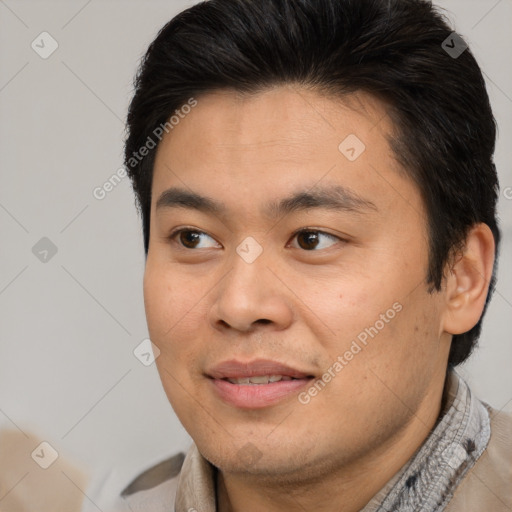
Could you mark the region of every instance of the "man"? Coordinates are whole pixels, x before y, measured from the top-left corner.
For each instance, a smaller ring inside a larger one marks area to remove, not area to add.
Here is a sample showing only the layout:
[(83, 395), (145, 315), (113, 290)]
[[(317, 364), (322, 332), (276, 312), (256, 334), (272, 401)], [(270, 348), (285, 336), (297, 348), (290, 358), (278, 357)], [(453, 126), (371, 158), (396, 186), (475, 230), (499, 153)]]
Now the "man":
[(453, 369), (468, 358), (480, 334), (482, 318), (493, 289), (500, 234), (496, 219), (498, 184), (493, 158), (495, 126), (482, 74), (465, 42), (426, 0), (212, 0), (191, 7), (169, 22), (150, 46), (137, 77), (135, 95), (129, 109), (125, 160), (142, 215), (147, 259), (144, 281), (145, 306), (151, 340), (158, 349), (156, 363), (168, 400), (195, 443), (185, 457), (178, 455), (141, 474), (125, 488), (113, 509), (190, 512), (317, 511), (503, 511), (512, 509), (510, 418), (478, 400)]

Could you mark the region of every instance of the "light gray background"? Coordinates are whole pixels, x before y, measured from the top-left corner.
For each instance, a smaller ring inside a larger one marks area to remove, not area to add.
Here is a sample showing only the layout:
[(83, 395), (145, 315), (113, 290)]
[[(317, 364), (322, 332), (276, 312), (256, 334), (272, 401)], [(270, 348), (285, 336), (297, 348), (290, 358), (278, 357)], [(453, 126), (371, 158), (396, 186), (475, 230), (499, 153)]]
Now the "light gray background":
[[(144, 257), (140, 225), (127, 177), (102, 200), (95, 199), (92, 193), (122, 166), (123, 124), (138, 61), (161, 26), (193, 1), (46, 1), (0, 0), (0, 144), (1, 172), (0, 203), (1, 254), (0, 271), (0, 425), (5, 428), (17, 428), (48, 440), (53, 446), (95, 474), (115, 464), (126, 476), (139, 466), (186, 447), (190, 441), (167, 403), (154, 365), (146, 368), (133, 355), (134, 348), (147, 336), (142, 295)], [(436, 2), (449, 10), (457, 30), (466, 37), (484, 71), (500, 132), (496, 156), (503, 191), (512, 185), (510, 142), (512, 138), (512, 73), (509, 60), (512, 48), (512, 0), (446, 0)], [(500, 216), (504, 235), (498, 289), (486, 318), (480, 349), (460, 371), (470, 382), (479, 396), (499, 409), (511, 409), (512, 389), (511, 361), (512, 275), (511, 269), (512, 189), (508, 189), (508, 197), (500, 196)], [(58, 42), (59, 48), (45, 61), (31, 47), (31, 42), (45, 30)], [(31, 251), (40, 238), (47, 237), (59, 248), (57, 254), (44, 264)]]

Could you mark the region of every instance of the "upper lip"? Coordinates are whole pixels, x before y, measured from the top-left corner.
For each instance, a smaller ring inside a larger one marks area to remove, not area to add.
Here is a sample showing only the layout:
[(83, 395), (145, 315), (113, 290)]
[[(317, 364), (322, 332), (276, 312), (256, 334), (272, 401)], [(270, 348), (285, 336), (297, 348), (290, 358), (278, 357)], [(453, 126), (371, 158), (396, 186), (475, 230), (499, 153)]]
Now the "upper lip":
[(311, 374), (303, 372), (281, 363), (275, 361), (262, 359), (252, 360), (253, 361), (244, 362), (236, 360), (229, 360), (221, 362), (210, 369), (206, 374), (215, 379), (224, 379), (228, 378), (233, 379), (269, 375), (275, 375), (288, 376), (296, 379), (311, 377)]

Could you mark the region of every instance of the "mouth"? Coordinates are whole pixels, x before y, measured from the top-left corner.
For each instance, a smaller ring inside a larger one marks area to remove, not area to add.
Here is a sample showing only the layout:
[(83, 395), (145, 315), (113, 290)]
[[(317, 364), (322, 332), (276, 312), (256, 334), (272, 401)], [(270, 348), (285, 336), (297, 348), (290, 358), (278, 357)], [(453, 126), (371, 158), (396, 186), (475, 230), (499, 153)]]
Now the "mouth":
[(249, 377), (237, 378), (227, 378), (223, 379), (233, 384), (246, 385), (263, 385), (271, 383), (283, 381), (298, 380), (286, 375), (264, 375), (260, 376)]
[(242, 362), (234, 360), (223, 362), (211, 369), (207, 374), (212, 384), (215, 394), (224, 402), (237, 408), (246, 409), (257, 409), (271, 406), (295, 394), (310, 383), (314, 376), (308, 373), (274, 361), (260, 359), (247, 362)]

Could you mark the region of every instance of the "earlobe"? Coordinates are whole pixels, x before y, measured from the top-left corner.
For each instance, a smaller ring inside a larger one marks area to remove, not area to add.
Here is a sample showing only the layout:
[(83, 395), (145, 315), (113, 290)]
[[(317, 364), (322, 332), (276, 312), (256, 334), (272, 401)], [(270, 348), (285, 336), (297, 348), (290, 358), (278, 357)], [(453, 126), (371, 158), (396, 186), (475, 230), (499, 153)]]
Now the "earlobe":
[(490, 228), (485, 224), (481, 223), (474, 226), (467, 235), (464, 248), (458, 254), (447, 272), (445, 294), (446, 299), (443, 331), (453, 335), (465, 333), (477, 324), (482, 314), (485, 304), (493, 269), (495, 249), (494, 238)]

